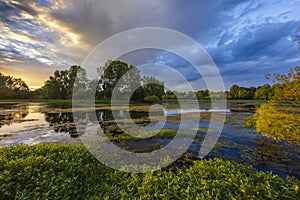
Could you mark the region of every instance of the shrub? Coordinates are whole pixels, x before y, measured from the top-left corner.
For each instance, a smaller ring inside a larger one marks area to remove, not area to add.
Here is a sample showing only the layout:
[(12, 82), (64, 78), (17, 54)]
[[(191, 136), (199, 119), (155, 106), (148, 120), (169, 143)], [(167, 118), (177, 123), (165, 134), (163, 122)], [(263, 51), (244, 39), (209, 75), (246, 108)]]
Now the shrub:
[(245, 128), (255, 128), (256, 126), (256, 120), (254, 115), (247, 117), (245, 121), (243, 122), (242, 127)]
[(264, 135), (273, 137), (275, 139), (283, 139), (295, 144), (300, 144), (300, 116), (297, 115), (288, 111), (288, 109), (281, 108), (281, 110), (276, 109), (277, 104), (270, 102), (271, 103), (261, 105), (256, 111), (255, 117), (256, 121), (256, 131), (261, 133)]
[(298, 199), (300, 194), (299, 189), (300, 185), (299, 181), (291, 177), (289, 177), (285, 180), (271, 173), (259, 172), (251, 167), (226, 161), (220, 159), (195, 161), (193, 166), (186, 166), (181, 169), (174, 170), (166, 169), (144, 174), (134, 174), (124, 173), (111, 169), (100, 163), (81, 145), (39, 145), (35, 146), (19, 146), (0, 148), (0, 199), (112, 199)]
[(299, 192), (299, 182), (290, 177), (286, 181), (270, 173), (258, 172), (251, 167), (233, 163), (219, 159), (211, 159), (209, 160), (203, 160), (195, 162), (194, 165), (175, 172), (169, 171), (160, 171), (144, 174), (142, 180), (139, 175), (133, 175), (131, 181), (133, 186), (132, 188), (136, 198), (145, 199), (289, 199), (297, 199)]
[(36, 146), (20, 146), (0, 148), (0, 199), (122, 199), (186, 199), (288, 199), (297, 199), (299, 196), (299, 181), (290, 177), (286, 180), (270, 173), (259, 172), (250, 167), (218, 159), (197, 161), (191, 166), (187, 166), (176, 171), (166, 169), (144, 174), (132, 174), (119, 172), (109, 168), (100, 163), (81, 145), (38, 145)]
[(147, 96), (144, 98), (144, 102), (149, 103), (155, 103), (160, 101), (160, 100), (157, 96), (153, 95), (149, 96)]

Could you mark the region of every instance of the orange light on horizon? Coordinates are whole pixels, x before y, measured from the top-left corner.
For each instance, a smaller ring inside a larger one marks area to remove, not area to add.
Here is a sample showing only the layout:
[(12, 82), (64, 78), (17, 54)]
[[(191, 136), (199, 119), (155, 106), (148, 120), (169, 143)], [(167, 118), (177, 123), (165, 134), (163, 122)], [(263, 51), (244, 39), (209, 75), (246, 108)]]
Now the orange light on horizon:
[(42, 87), (43, 86), (45, 82), (53, 72), (49, 70), (50, 71), (36, 69), (20, 70), (8, 69), (6, 68), (5, 70), (1, 70), (0, 72), (6, 76), (11, 76), (14, 78), (21, 78), (28, 86), (30, 90), (35, 90)]

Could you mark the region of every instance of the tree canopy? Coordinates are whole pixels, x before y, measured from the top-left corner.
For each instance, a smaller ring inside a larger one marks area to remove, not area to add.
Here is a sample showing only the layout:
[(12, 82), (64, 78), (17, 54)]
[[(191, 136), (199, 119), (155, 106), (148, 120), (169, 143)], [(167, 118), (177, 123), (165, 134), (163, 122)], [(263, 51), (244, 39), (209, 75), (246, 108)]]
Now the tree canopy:
[(68, 70), (63, 70), (59, 71), (59, 70), (55, 71), (53, 76), (50, 76), (48, 80), (46, 81), (44, 86), (41, 89), (43, 96), (48, 99), (70, 99), (72, 98), (73, 88), (77, 76), (79, 75), (78, 80), (78, 84), (83, 84), (81, 85), (83, 86), (79, 88), (85, 88), (88, 83), (85, 70), (79, 66), (70, 66), (72, 67)]
[(295, 100), (299, 101), (300, 99), (300, 66), (296, 66), (295, 68), (290, 70), (288, 74), (274, 74), (273, 77), (273, 82), (278, 82), (273, 86), (274, 94), (274, 99), (279, 100)]
[[(134, 66), (118, 60), (106, 62), (105, 66), (98, 68), (103, 70), (100, 80), (88, 80), (85, 69), (79, 66), (74, 65), (67, 70), (57, 70), (45, 83), (43, 87), (31, 93), (26, 83), (21, 79), (14, 78), (11, 76), (6, 76), (0, 73), (0, 99), (12, 99), (17, 98), (22, 99), (31, 97), (34, 98), (57, 99), (72, 99), (74, 83), (80, 87), (75, 91), (77, 95), (84, 97), (91, 92), (96, 94), (96, 99), (111, 99), (113, 90), (117, 91), (121, 94), (131, 93), (133, 87), (135, 90), (130, 98), (131, 100), (141, 102), (145, 101), (145, 98), (151, 96), (152, 100), (156, 97), (160, 100), (175, 100), (179, 97), (185, 99), (189, 99), (195, 96), (200, 100), (211, 99), (209, 98), (225, 95), (222, 93), (216, 93), (206, 90), (200, 90), (196, 92), (191, 92), (165, 91), (164, 83), (153, 77), (142, 77), (139, 70)], [(300, 66), (297, 66), (286, 74), (266, 74), (267, 79), (273, 79), (273, 85), (266, 84), (258, 87), (243, 87), (236, 84), (232, 85), (230, 89), (226, 94), (228, 99), (245, 99), (268, 100), (300, 100)], [(96, 85), (96, 88), (92, 88)]]
[[(133, 93), (130, 99), (134, 101), (144, 101), (146, 97), (151, 96), (153, 98), (157, 97), (160, 101), (165, 93), (164, 88), (164, 83), (153, 77), (141, 77), (140, 71), (134, 66), (121, 61), (115, 60), (117, 61), (108, 61), (104, 67), (98, 68), (104, 70), (100, 81), (101, 89), (98, 93), (97, 97), (101, 99), (110, 99), (112, 95), (113, 89), (121, 95), (127, 93)], [(148, 97), (146, 100), (148, 101)]]
[(0, 98), (3, 99), (12, 99), (25, 98), (29, 98), (29, 88), (25, 82), (22, 79), (18, 78), (14, 78), (11, 76), (6, 76), (1, 73), (0, 74)]

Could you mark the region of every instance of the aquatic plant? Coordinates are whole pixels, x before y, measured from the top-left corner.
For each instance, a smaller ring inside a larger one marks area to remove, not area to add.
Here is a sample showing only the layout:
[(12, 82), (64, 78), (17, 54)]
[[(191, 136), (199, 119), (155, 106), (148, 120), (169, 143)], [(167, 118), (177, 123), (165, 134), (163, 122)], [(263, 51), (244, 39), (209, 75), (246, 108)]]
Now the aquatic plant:
[(13, 146), (0, 148), (0, 199), (299, 199), (300, 193), (300, 182), (294, 178), (289, 177), (285, 180), (271, 173), (259, 172), (251, 167), (218, 159), (214, 159), (195, 161), (192, 165), (184, 167), (180, 169), (172, 170), (168, 168), (149, 173), (141, 174), (132, 174), (120, 172), (107, 167), (99, 162), (81, 145), (38, 145), (34, 146)]

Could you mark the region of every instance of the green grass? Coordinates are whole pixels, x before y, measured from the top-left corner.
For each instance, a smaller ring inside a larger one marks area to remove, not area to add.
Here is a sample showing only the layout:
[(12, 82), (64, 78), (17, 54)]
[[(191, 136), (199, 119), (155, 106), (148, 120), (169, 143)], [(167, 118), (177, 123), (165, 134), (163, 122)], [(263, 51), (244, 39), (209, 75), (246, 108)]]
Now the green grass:
[(197, 128), (190, 128), (190, 130), (196, 131), (209, 132), (213, 132), (214, 130), (214, 129), (206, 127), (199, 127)]
[[(110, 141), (117, 142), (137, 141), (147, 140), (152, 139), (156, 139), (156, 138), (160, 139), (173, 138), (177, 135), (183, 137), (193, 134), (192, 132), (177, 132), (176, 130), (168, 129), (164, 129), (157, 132), (158, 131), (144, 131), (139, 133), (139, 136), (141, 137), (134, 137), (130, 135), (126, 134), (119, 134), (112, 136), (108, 136), (110, 140)], [(148, 137), (152, 135), (153, 135), (152, 137)]]
[(150, 173), (140, 174), (133, 174), (125, 173), (113, 170), (105, 166), (92, 157), (86, 149), (80, 145), (38, 145), (36, 146), (19, 146), (0, 148), (0, 199), (115, 199), (299, 199), (300, 193), (299, 189), (300, 185), (299, 181), (290, 177), (285, 180), (277, 176), (270, 173), (259, 172), (250, 167), (218, 159), (195, 161), (193, 165), (184, 167), (176, 170), (165, 169)]
[(250, 115), (252, 116), (248, 116), (244, 121), (242, 125), (243, 128), (255, 128), (256, 126), (256, 120), (254, 115)]

